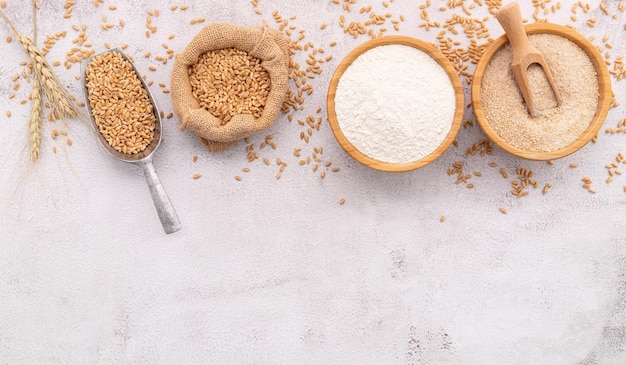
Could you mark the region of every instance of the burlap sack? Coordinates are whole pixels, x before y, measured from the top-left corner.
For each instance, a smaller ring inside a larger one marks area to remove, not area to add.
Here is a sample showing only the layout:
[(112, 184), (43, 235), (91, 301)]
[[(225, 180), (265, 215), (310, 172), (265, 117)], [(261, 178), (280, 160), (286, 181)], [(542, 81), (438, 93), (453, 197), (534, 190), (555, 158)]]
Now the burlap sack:
[[(200, 139), (206, 149), (212, 152), (222, 151), (237, 141), (268, 128), (274, 121), (279, 113), (287, 95), (289, 59), (288, 46), (280, 32), (263, 27), (249, 27), (220, 23), (215, 23), (207, 26), (197, 34), (181, 53), (177, 55), (171, 79), (171, 94), (174, 110), (180, 121), (180, 129), (194, 132)], [(188, 72), (189, 67), (197, 62), (200, 55), (209, 51), (235, 47), (261, 60), (262, 66), (269, 73), (271, 84), (265, 107), (260, 118), (256, 118), (248, 114), (235, 115), (227, 124), (221, 126), (221, 121), (199, 105), (192, 93)]]

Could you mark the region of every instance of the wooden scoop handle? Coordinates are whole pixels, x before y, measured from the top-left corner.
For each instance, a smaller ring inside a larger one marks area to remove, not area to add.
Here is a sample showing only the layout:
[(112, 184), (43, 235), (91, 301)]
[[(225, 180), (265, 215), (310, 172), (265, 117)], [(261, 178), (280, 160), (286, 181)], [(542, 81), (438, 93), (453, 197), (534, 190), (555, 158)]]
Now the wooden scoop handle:
[(513, 59), (512, 63), (516, 63), (521, 60), (525, 54), (535, 50), (535, 49), (530, 42), (523, 25), (520, 8), (518, 3), (514, 2), (507, 5), (498, 10), (495, 14), (495, 16), (503, 28), (508, 38), (512, 48), (513, 54)]

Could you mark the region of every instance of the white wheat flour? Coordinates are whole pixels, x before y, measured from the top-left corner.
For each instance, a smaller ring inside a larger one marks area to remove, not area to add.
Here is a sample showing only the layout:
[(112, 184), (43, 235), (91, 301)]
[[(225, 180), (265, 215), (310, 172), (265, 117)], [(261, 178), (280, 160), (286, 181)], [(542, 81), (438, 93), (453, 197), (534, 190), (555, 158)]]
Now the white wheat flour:
[(428, 54), (411, 46), (399, 45), (384, 45), (370, 49), (356, 58), (346, 70), (338, 82), (335, 99), (335, 111), (339, 127), (349, 142), (362, 153), (374, 159), (389, 163), (408, 163), (422, 159), (437, 149), (447, 136), (453, 122), (455, 111), (455, 94), (452, 83), (444, 69)]

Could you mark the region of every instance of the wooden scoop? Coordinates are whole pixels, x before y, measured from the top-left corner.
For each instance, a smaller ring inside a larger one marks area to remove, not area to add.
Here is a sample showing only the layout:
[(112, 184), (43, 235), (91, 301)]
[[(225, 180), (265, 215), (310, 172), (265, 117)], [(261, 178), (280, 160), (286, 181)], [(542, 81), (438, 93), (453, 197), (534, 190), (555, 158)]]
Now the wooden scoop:
[(558, 105), (562, 105), (562, 98), (543, 54), (531, 44), (526, 33), (522, 22), (521, 13), (518, 3), (510, 3), (497, 11), (495, 15), (497, 19), (502, 26), (508, 38), (512, 48), (513, 56), (511, 65), (513, 73), (525, 101), (531, 117), (536, 117), (535, 113), (532, 95), (529, 86), (527, 71), (530, 65), (535, 64), (541, 66), (546, 75)]

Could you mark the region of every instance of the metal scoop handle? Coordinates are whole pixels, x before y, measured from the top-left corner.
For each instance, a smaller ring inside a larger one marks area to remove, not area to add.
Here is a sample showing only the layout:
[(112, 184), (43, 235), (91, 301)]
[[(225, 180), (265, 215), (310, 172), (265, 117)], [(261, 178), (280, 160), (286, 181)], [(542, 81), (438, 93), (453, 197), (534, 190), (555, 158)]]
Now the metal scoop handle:
[(149, 158), (141, 162), (153, 201), (165, 233), (170, 234), (180, 230), (182, 226), (178, 218), (174, 208), (157, 174), (151, 158)]

